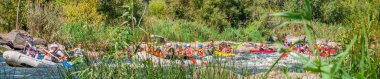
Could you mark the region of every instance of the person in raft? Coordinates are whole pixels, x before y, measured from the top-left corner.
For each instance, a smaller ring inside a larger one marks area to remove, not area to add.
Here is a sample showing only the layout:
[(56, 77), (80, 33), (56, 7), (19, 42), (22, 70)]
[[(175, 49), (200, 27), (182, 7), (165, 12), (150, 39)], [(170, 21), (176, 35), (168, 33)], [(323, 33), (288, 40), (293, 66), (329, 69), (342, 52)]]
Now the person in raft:
[(224, 44), (222, 50), (222, 52), (226, 53), (230, 53), (233, 52), (229, 49), (232, 47), (228, 44)]
[(196, 61), (193, 55), (194, 53), (193, 54), (193, 49), (192, 49), (190, 44), (186, 44), (185, 53), (185, 58), (183, 59), (190, 59), (191, 61), (192, 62), (194, 63), (192, 64), (196, 64)]
[(153, 55), (157, 57), (160, 57), (160, 53), (161, 51), (159, 47), (156, 47), (154, 51), (153, 50)]
[(162, 53), (161, 58), (170, 59), (171, 54), (169, 53), (170, 51), (169, 50), (171, 47), (171, 43), (166, 43), (164, 46), (163, 55)]
[(176, 53), (174, 48), (171, 43), (169, 47), (168, 45), (167, 53), (168, 51), (167, 59), (176, 59), (175, 55)]
[(82, 46), (82, 44), (78, 44), (78, 45), (74, 50), (74, 56), (78, 57), (78, 56), (82, 55), (83, 51)]
[(46, 45), (43, 47), (42, 48), (41, 52), (46, 53), (45, 57), (44, 55), (44, 60), (52, 61), (52, 58), (59, 58), (50, 53)]
[(227, 45), (225, 48), (225, 52), (228, 53), (232, 53), (233, 50), (232, 49), (231, 45)]
[(149, 42), (146, 46), (145, 51), (146, 53), (151, 54), (152, 54), (152, 46)]
[(210, 43), (205, 47), (207, 48), (203, 48), (207, 50), (206, 53), (207, 56), (212, 55), (213, 55), (213, 54), (216, 50), (215, 46), (214, 45), (214, 41), (210, 41), (212, 42)]
[(34, 58), (35, 58), (39, 60), (44, 60), (46, 54), (47, 53), (41, 50), (38, 50), (38, 52), (36, 52), (36, 54)]
[(174, 47), (174, 51), (175, 53), (173, 55), (175, 59), (180, 59), (180, 58), (182, 54), (182, 52), (181, 54), (182, 50), (181, 45), (177, 44), (175, 44)]
[(34, 47), (33, 44), (32, 45), (29, 41), (25, 41), (25, 44), (26, 48), (25, 46), (26, 55), (33, 57), (35, 57), (38, 51), (37, 48)]
[(204, 45), (200, 44), (198, 46), (197, 55), (197, 59), (201, 59), (201, 60), (206, 56), (204, 51), (203, 46)]
[(184, 59), (188, 59), (186, 56), (186, 52), (187, 44), (183, 44), (181, 49), (180, 50), (180, 56)]
[(55, 44), (51, 45), (49, 53), (50, 53), (54, 56), (57, 57), (52, 59), (54, 61), (52, 62), (57, 62), (66, 61), (66, 58), (64, 54), (61, 50), (58, 50), (58, 45)]
[(76, 47), (76, 48), (73, 49), (68, 51), (69, 53), (70, 51), (69, 55), (70, 54), (69, 58), (71, 59), (72, 58), (76, 58), (83, 55), (82, 52), (83, 54), (82, 44), (78, 44)]
[(264, 44), (261, 43), (259, 46), (260, 51), (261, 50), (264, 50)]
[(219, 53), (220, 52), (224, 52), (225, 44), (223, 43), (221, 43), (218, 48)]
[(52, 58), (53, 57), (52, 54), (48, 53), (47, 46), (37, 46), (41, 48), (37, 50), (39, 52), (36, 52), (35, 56), (33, 58), (40, 60), (45, 60), (52, 61), (51, 57)]

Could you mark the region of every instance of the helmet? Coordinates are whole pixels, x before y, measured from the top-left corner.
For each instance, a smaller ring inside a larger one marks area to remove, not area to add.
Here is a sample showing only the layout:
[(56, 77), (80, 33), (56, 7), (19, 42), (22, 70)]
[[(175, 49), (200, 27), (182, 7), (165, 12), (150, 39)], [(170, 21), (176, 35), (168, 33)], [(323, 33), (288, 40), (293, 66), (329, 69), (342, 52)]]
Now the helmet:
[(173, 46), (177, 47), (180, 45), (176, 44)]
[(183, 48), (187, 47), (187, 44), (183, 44)]
[(186, 47), (190, 47), (191, 45), (192, 44), (187, 44)]
[(197, 45), (201, 48), (203, 48), (203, 45), (201, 44), (199, 44)]
[(171, 43), (167, 43), (164, 45), (168, 46), (171, 46)]
[(56, 44), (52, 44), (51, 47), (52, 48), (56, 47), (57, 49), (58, 47), (58, 45)]

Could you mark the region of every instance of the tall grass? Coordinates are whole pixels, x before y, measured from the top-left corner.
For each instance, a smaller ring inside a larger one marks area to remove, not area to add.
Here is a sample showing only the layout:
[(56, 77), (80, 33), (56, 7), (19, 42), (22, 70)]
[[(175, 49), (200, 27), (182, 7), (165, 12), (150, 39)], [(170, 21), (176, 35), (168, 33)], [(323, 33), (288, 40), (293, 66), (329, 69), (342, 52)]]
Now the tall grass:
[[(206, 66), (186, 65), (182, 62), (190, 62), (181, 59), (177, 64), (175, 60), (171, 60), (171, 63), (162, 64), (152, 61), (157, 61), (152, 58), (145, 60), (139, 60), (138, 57), (134, 58), (124, 57), (126, 58), (118, 58), (116, 53), (113, 54), (108, 54), (96, 60), (91, 60), (87, 58), (81, 58), (82, 60), (81, 62), (77, 62), (73, 67), (74, 72), (70, 74), (66, 74), (68, 78), (79, 78), (83, 79), (92, 78), (103, 78), (107, 79), (114, 78), (120, 79), (118, 78), (141, 79), (155, 79), (159, 78), (170, 79), (181, 79), (204, 78), (210, 78), (227, 79), (236, 78), (239, 76), (230, 70), (232, 66), (227, 66), (227, 65), (214, 62), (215, 63), (210, 63)], [(137, 53), (135, 52), (126, 52), (129, 53)]]
[(169, 39), (170, 40), (174, 40), (184, 42), (201, 41), (201, 42), (205, 41), (214, 40), (227, 40), (241, 42), (248, 41), (255, 42), (259, 42), (263, 38), (260, 33), (260, 31), (255, 30), (258, 23), (254, 23), (247, 28), (233, 28), (229, 27), (224, 29), (226, 30), (220, 33), (216, 28), (210, 27), (206, 25), (195, 22), (189, 22), (184, 20), (180, 20), (178, 21), (171, 22), (167, 21), (163, 21), (157, 24), (153, 25), (150, 31), (154, 34), (160, 35), (165, 37)]
[(56, 40), (58, 40), (54, 42), (58, 42), (63, 44), (66, 45), (74, 46), (78, 44), (83, 44), (87, 47), (102, 48), (112, 48), (117, 44), (128, 45), (128, 43), (135, 42), (141, 39), (142, 35), (145, 35), (139, 29), (135, 28), (125, 28), (117, 26), (105, 26), (107, 25), (92, 26), (87, 24), (81, 23), (70, 23), (62, 26), (61, 27), (56, 34), (54, 38)]
[[(89, 65), (81, 64), (80, 63), (78, 69), (82, 71), (80, 71), (73, 73), (78, 75), (78, 78), (126, 78), (137, 79), (135, 78), (142, 79), (140, 78), (146, 79), (167, 78), (171, 79), (186, 78), (233, 78), (233, 74), (232, 74), (226, 70), (224, 72), (220, 72), (223, 70), (219, 68), (221, 67), (207, 67), (187, 66), (175, 64), (170, 64), (166, 66), (154, 64), (151, 60), (141, 61), (135, 61), (133, 62), (137, 62), (132, 65), (124, 61), (117, 60), (111, 61), (105, 61), (107, 60), (100, 62), (95, 62)], [(94, 63), (97, 63), (97, 65), (93, 66)]]
[[(278, 16), (293, 20), (285, 23), (299, 23), (303, 24), (308, 39), (307, 39), (313, 53), (316, 58), (307, 58), (302, 55), (298, 55), (298, 59), (304, 63), (303, 69), (307, 71), (314, 72), (319, 74), (321, 78), (328, 79), (334, 78), (340, 79), (345, 78), (343, 79), (359, 78), (357, 79), (372, 78), (377, 79), (380, 75), (379, 76), (380, 68), (379, 62), (380, 57), (376, 51), (378, 51), (378, 45), (374, 48), (369, 48), (373, 40), (369, 40), (369, 36), (371, 35), (370, 29), (366, 29), (373, 27), (373, 18), (369, 16), (366, 21), (364, 19), (362, 23), (354, 27), (360, 26), (358, 27), (356, 32), (349, 34), (353, 39), (346, 39), (351, 41), (346, 47), (345, 51), (341, 52), (336, 56), (330, 59), (319, 58), (318, 50), (314, 49), (315, 36), (311, 34), (313, 33), (315, 34), (311, 25), (311, 10), (309, 0), (305, 0), (306, 9), (305, 13), (283, 13), (273, 14), (274, 16)], [(271, 67), (273, 68), (275, 64)]]

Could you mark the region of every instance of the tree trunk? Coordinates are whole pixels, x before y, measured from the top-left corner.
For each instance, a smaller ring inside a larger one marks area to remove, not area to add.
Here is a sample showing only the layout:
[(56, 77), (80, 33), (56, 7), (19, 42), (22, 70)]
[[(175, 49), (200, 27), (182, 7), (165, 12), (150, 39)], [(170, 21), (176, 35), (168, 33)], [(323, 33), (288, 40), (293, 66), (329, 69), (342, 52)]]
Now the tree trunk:
[(16, 16), (16, 30), (18, 30), (20, 25), (19, 24), (19, 16), (20, 6), (21, 0), (18, 0), (18, 4)]

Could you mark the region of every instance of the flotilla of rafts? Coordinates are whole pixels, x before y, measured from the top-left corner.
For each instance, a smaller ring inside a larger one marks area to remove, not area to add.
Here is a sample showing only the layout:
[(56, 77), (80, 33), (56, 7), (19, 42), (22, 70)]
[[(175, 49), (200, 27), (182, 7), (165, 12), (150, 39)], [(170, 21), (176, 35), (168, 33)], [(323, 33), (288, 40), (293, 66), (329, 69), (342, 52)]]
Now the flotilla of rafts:
[[(292, 50), (303, 54), (311, 54), (311, 50), (310, 46), (307, 41), (306, 36), (301, 36), (297, 37), (291, 36), (287, 36), (286, 40), (284, 42), (284, 46), (288, 47)], [(336, 55), (336, 51), (340, 49), (340, 45), (334, 42), (323, 40), (316, 40), (314, 48), (319, 51), (320, 56), (327, 58), (327, 57), (331, 56)]]
[[(178, 48), (177, 49), (178, 45), (174, 43), (174, 47), (170, 42), (169, 44), (162, 47), (168, 48), (175, 47), (172, 49), (175, 51), (188, 51), (186, 52), (175, 52), (178, 53), (183, 53), (187, 54), (188, 53), (192, 55), (184, 55), (184, 57), (188, 56), (191, 59), (193, 53), (191, 52), (196, 52), (198, 51), (198, 53), (193, 55), (203, 55), (207, 53), (208, 55), (211, 51), (212, 53), (213, 54), (208, 56), (229, 57), (235, 57), (235, 53), (238, 53), (242, 51), (248, 52), (256, 54), (271, 54), (277, 52), (275, 48), (277, 47), (268, 47), (268, 45), (262, 44), (249, 44), (245, 46), (244, 47), (242, 43), (228, 44), (225, 42), (220, 42), (219, 46), (215, 47), (213, 42), (212, 42), (208, 44), (204, 44), (204, 45), (208, 45), (207, 48), (203, 49), (203, 44), (199, 44), (198, 50), (194, 51), (191, 46), (190, 44), (183, 45), (187, 48), (185, 49)], [(8, 64), (14, 65), (17, 66), (21, 66), (38, 67), (45, 66), (56, 65), (56, 63), (49, 61), (43, 60), (39, 60), (35, 58), (28, 56), (17, 51), (7, 51), (3, 53), (3, 56)], [(285, 41), (284, 42), (284, 46), (291, 48), (294, 51), (306, 54), (310, 54), (310, 47), (308, 43), (304, 41), (306, 41), (306, 36), (301, 36), (297, 37), (287, 37)], [(316, 45), (316, 49), (320, 51), (320, 55), (324, 57), (327, 57), (331, 55), (335, 54), (337, 48), (336, 47), (336, 43), (335, 45), (330, 42), (322, 41), (317, 41)], [(156, 50), (152, 53), (153, 49), (149, 44), (146, 46), (141, 46), (145, 48), (145, 52), (146, 50), (147, 54), (152, 54), (153, 56), (157, 56), (157, 58), (167, 58), (167, 56), (175, 55), (174, 54), (168, 54), (169, 50), (165, 49), (166, 53), (166, 54), (163, 53)], [(198, 54), (200, 49), (202, 50), (202, 53)], [(282, 55), (280, 56), (282, 57), (286, 57), (286, 54)], [(15, 33), (14, 37), (15, 36), (19, 35), (19, 33)], [(194, 58), (191, 60), (195, 62)], [(239, 48), (243, 48), (240, 51)], [(217, 48), (219, 50), (214, 50)], [(196, 57), (200, 57), (202, 56), (198, 56)], [(217, 45), (219, 44), (214, 44)], [(147, 52), (150, 51), (152, 52)]]

